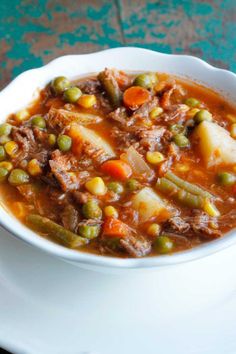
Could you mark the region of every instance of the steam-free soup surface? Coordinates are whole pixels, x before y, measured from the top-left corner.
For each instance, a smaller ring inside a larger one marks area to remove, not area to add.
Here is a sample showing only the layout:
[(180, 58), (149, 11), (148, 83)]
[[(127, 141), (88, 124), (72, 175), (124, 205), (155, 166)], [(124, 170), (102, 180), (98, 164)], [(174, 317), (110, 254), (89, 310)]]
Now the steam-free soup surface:
[(17, 218), (42, 236), (67, 247), (99, 254), (123, 257), (141, 257), (150, 255), (167, 254), (187, 249), (223, 236), (225, 232), (235, 227), (236, 193), (236, 110), (221, 97), (207, 88), (164, 74), (143, 72), (137, 75), (132, 75), (113, 69), (106, 69), (97, 75), (70, 82), (66, 77), (57, 77), (40, 93), (40, 97), (30, 106), (9, 116), (6, 123), (0, 124), (0, 176), (2, 201)]

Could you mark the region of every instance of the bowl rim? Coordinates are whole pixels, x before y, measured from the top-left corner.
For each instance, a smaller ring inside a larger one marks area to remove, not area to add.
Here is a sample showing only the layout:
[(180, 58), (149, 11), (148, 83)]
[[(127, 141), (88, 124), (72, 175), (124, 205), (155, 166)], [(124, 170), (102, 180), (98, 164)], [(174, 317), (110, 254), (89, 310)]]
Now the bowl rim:
[[(146, 268), (171, 266), (196, 260), (210, 255), (225, 249), (236, 243), (235, 231), (233, 230), (221, 238), (200, 245), (189, 250), (179, 252), (169, 255), (162, 255), (139, 258), (122, 258), (107, 256), (93, 254), (78, 250), (73, 250), (57, 244), (42, 237), (35, 232), (25, 226), (13, 215), (6, 211), (7, 214), (14, 219), (14, 223), (8, 223), (0, 214), (0, 225), (6, 230), (10, 232), (13, 236), (50, 254), (71, 262), (74, 262), (83, 264), (114, 268)], [(203, 66), (208, 70), (214, 71), (219, 73), (223, 73), (226, 77), (229, 76), (236, 81), (236, 75), (232, 72), (228, 70), (215, 67), (209, 64), (205, 61), (196, 57), (189, 55), (171, 54), (167, 54), (142, 48), (134, 47), (117, 47), (119, 48), (106, 49), (101, 51), (85, 54), (74, 54), (61, 56), (38, 68), (31, 69), (23, 72), (13, 80), (0, 92), (0, 97), (2, 94), (7, 95), (8, 91), (27, 75), (48, 70), (56, 64), (57, 65), (65, 60), (86, 57), (102, 56), (108, 52), (114, 54), (124, 52), (128, 55), (130, 52), (140, 54), (149, 54), (170, 58), (180, 58), (197, 64)], [(13, 225), (17, 223), (24, 226), (25, 231), (23, 234)]]

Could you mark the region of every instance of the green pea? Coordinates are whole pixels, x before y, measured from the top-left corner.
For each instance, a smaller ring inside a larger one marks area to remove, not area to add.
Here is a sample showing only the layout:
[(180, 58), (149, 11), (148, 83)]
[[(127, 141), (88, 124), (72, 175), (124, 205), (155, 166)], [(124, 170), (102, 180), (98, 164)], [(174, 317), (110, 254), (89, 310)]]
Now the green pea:
[(12, 126), (11, 125), (7, 123), (4, 123), (0, 125), (0, 136), (6, 135), (6, 136), (10, 134), (12, 129)]
[(69, 80), (66, 77), (62, 76), (58, 76), (60, 77), (56, 77), (51, 83), (51, 86), (54, 92), (54, 93), (59, 94), (63, 93), (70, 85), (70, 84)]
[(135, 179), (129, 179), (126, 183), (126, 188), (130, 191), (135, 191), (139, 189), (140, 187), (140, 183)]
[(88, 202), (84, 204), (82, 208), (82, 212), (85, 218), (90, 219), (101, 219), (102, 217), (102, 211), (98, 204), (95, 200), (89, 200)]
[(3, 146), (0, 146), (0, 161), (2, 161), (6, 158), (6, 154), (5, 150)]
[(6, 168), (0, 167), (0, 182), (3, 182), (6, 178), (9, 172)]
[(123, 185), (117, 182), (111, 182), (107, 184), (107, 188), (115, 193), (120, 194), (122, 194), (124, 190)]
[(8, 180), (11, 185), (15, 186), (27, 183), (29, 182), (29, 176), (24, 170), (20, 169), (13, 169), (10, 174)]
[(72, 144), (72, 140), (69, 136), (65, 135), (59, 135), (57, 139), (57, 143), (59, 148), (62, 152), (66, 152), (70, 150)]
[(174, 124), (170, 126), (169, 129), (173, 134), (173, 135), (180, 134), (184, 134), (186, 133), (186, 129), (183, 125), (179, 124)]
[(96, 238), (99, 234), (100, 228), (98, 225), (81, 225), (80, 227), (79, 225), (78, 231), (79, 235), (88, 239), (92, 239)]
[(57, 139), (55, 134), (49, 134), (48, 137), (48, 142), (50, 146), (54, 146), (56, 143), (56, 141)]
[(197, 123), (201, 123), (203, 121), (212, 121), (212, 114), (208, 111), (204, 109), (199, 111), (194, 115), (194, 121)]
[(41, 129), (45, 129), (46, 127), (46, 123), (45, 119), (41, 116), (36, 116), (32, 118), (31, 121), (32, 126), (33, 126), (37, 127)]
[(184, 103), (190, 107), (195, 107), (199, 106), (200, 103), (199, 100), (198, 100), (195, 98), (190, 98), (186, 99)]
[(174, 143), (178, 146), (182, 148), (182, 147), (186, 147), (189, 146), (190, 143), (188, 138), (182, 134), (176, 134), (173, 138)]
[(0, 137), (0, 144), (4, 145), (5, 144), (10, 141), (11, 141), (11, 138), (9, 136), (3, 135), (1, 136)]
[(135, 78), (133, 85), (134, 84), (136, 86), (140, 86), (145, 88), (150, 89), (158, 82), (158, 78), (156, 73), (144, 73), (139, 75)]
[(172, 241), (168, 236), (162, 235), (160, 236), (158, 236), (154, 243), (154, 248), (157, 252), (161, 254), (165, 254), (170, 253), (173, 249), (174, 245)]
[(73, 103), (77, 102), (80, 96), (82, 95), (82, 91), (77, 87), (70, 87), (72, 88), (68, 88), (64, 93), (63, 98), (66, 102)]
[(231, 186), (236, 182), (236, 178), (235, 175), (232, 174), (227, 172), (220, 172), (222, 173), (218, 173), (217, 178), (219, 182), (222, 186)]

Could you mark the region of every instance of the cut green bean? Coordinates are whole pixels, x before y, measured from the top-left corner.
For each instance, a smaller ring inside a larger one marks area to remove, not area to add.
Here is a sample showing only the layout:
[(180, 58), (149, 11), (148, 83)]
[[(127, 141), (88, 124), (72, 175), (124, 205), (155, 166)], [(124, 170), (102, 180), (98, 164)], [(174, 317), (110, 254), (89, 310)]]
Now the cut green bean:
[(36, 231), (44, 233), (53, 238), (57, 239), (57, 240), (62, 242), (65, 246), (73, 248), (79, 247), (87, 244), (88, 243), (87, 239), (80, 236), (66, 229), (60, 225), (56, 223), (45, 217), (35, 214), (31, 214), (27, 216), (26, 222), (36, 230)]
[(107, 94), (108, 98), (110, 102), (114, 107), (118, 107), (120, 105), (121, 101), (121, 92), (119, 88), (118, 84), (116, 80), (113, 76), (114, 75), (109, 75), (106, 70), (99, 73), (98, 78)]
[(175, 174), (170, 171), (168, 171), (165, 175), (165, 177), (171, 181), (179, 187), (190, 193), (201, 196), (207, 198), (214, 198), (214, 196), (208, 192), (194, 184), (188, 182), (175, 175)]
[(203, 206), (204, 201), (202, 197), (198, 195), (195, 195), (181, 188), (171, 181), (164, 177), (158, 179), (156, 186), (157, 189), (164, 194), (166, 194), (171, 197), (178, 202), (184, 205), (185, 206), (193, 208), (197, 208), (201, 209)]

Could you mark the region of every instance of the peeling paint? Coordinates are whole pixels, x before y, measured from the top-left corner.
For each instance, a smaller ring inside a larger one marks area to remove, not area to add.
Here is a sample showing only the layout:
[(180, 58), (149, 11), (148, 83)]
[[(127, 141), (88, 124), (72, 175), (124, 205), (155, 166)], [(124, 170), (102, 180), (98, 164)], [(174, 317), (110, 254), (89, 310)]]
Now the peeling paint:
[(23, 71), (43, 64), (58, 56), (72, 53), (83, 53), (100, 50), (106, 48), (127, 45), (138, 46), (168, 53), (183, 53), (196, 55), (215, 65), (236, 71), (235, 51), (236, 47), (236, 0), (132, 0), (88, 0), (81, 2), (62, 0), (37, 0), (37, 6), (32, 6), (32, 1), (28, 0), (0, 0), (0, 67), (0, 87), (4, 86), (11, 79)]

